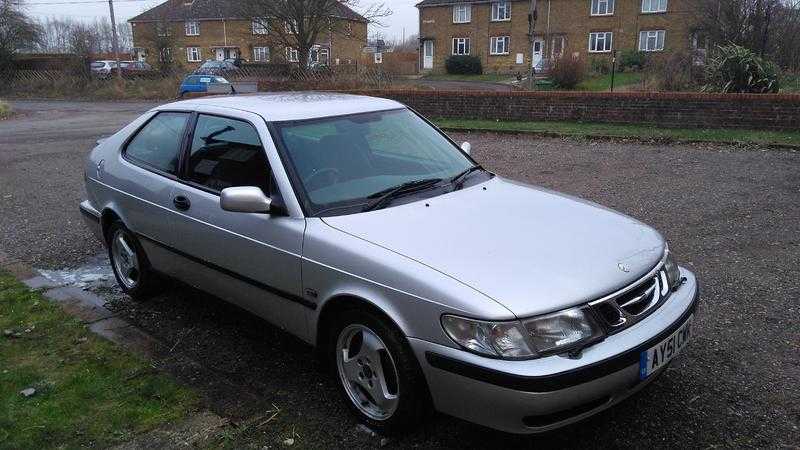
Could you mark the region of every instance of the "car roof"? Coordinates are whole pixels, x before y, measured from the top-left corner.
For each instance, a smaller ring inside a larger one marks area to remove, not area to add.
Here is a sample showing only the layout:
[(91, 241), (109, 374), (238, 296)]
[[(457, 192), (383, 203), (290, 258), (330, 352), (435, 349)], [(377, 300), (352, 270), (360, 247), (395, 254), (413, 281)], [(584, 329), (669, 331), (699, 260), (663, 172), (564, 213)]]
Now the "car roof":
[(259, 114), (268, 121), (301, 120), (404, 108), (403, 104), (392, 100), (366, 96), (337, 93), (309, 91), (300, 92), (280, 92), (225, 96), (212, 96), (176, 102), (164, 105), (155, 109), (162, 110), (187, 109), (192, 110), (202, 106), (209, 106), (226, 108)]

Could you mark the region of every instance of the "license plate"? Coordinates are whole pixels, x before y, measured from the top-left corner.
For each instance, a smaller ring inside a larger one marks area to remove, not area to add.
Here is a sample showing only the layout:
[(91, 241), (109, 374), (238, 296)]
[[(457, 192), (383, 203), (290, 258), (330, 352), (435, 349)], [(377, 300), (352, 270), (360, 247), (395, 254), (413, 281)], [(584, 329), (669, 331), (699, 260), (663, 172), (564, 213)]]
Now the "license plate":
[(693, 314), (687, 320), (681, 327), (665, 339), (649, 349), (641, 352), (640, 357), (639, 371), (640, 379), (644, 380), (653, 373), (663, 367), (683, 349), (691, 338), (691, 326), (693, 319)]

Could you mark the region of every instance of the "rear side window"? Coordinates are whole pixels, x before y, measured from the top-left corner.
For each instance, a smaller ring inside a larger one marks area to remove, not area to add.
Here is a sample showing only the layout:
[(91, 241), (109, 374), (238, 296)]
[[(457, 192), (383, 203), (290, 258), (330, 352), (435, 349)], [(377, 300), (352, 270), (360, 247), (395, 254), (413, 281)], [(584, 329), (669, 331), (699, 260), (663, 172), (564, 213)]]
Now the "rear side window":
[(199, 115), (194, 133), (188, 164), (187, 176), (192, 181), (215, 191), (237, 186), (259, 186), (265, 194), (269, 195), (269, 166), (257, 132), (249, 123), (227, 118), (205, 115)]
[(178, 161), (183, 134), (189, 117), (189, 113), (163, 112), (157, 115), (147, 123), (128, 144), (125, 153), (129, 158), (163, 172), (177, 175)]

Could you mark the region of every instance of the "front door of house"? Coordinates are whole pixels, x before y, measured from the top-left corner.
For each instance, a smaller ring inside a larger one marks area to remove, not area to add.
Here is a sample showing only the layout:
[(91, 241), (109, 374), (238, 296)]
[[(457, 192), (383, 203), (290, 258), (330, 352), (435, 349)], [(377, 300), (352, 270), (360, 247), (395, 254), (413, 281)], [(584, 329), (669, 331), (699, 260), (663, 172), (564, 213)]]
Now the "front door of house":
[(538, 39), (533, 41), (532, 58), (532, 64), (535, 69), (541, 70), (543, 65), (543, 41)]
[(434, 45), (434, 41), (430, 40), (425, 40), (423, 46), (423, 69), (432, 69), (433, 67)]
[(225, 49), (221, 48), (217, 48), (216, 50), (215, 48), (215, 58), (217, 61), (221, 61), (225, 60)]

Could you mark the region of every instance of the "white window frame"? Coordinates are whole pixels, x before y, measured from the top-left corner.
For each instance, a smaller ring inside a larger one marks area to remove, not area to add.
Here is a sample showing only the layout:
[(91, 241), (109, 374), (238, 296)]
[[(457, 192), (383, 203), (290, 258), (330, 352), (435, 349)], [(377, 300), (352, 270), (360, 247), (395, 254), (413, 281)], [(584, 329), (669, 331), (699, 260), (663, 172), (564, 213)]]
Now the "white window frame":
[(200, 36), (200, 25), (199, 21), (186, 21), (184, 25), (185, 31), (185, 36)]
[(470, 23), (471, 21), (471, 4), (467, 3), (453, 5), (453, 24)]
[[(613, 45), (613, 32), (607, 32), (593, 32), (589, 33), (589, 38), (588, 53), (608, 53), (612, 51)], [(597, 44), (600, 40), (602, 36), (603, 48), (598, 50), (599, 46)], [(593, 38), (594, 36), (594, 40), (595, 48), (592, 48)]]
[(297, 49), (288, 47), (286, 49), (286, 58), (287, 62), (294, 63), (300, 62), (299, 61), (299, 52)]
[[(510, 52), (510, 36), (494, 36), (490, 38), (490, 55), (508, 55)], [(503, 42), (503, 51), (499, 51), (499, 42)]]
[(668, 0), (642, 0), (641, 11), (643, 13), (659, 13), (666, 12), (668, 7)]
[(506, 21), (511, 21), (511, 2), (507, 1), (500, 1), (498, 2), (493, 2), (491, 5), (491, 21), (495, 22)]
[[(186, 48), (187, 54), (187, 61), (190, 62), (198, 62), (202, 61), (201, 48), (199, 47), (188, 47)], [(196, 53), (196, 57), (193, 58), (193, 53)]]
[[(639, 43), (638, 47), (639, 51), (650, 52), (664, 51), (665, 39), (665, 30), (642, 30), (639, 34)], [(654, 44), (651, 49), (650, 43), (650, 39), (654, 39)]]
[(296, 34), (296, 31), (298, 27), (298, 24), (296, 20), (292, 20), (292, 22), (286, 22), (284, 23), (285, 29), (285, 33), (290, 35), (292, 34)]
[(171, 28), (169, 23), (159, 23), (155, 24), (156, 34), (161, 37), (166, 37), (171, 36)]
[(452, 43), (452, 55), (470, 55), (470, 37), (461, 37), (459, 38), (453, 38)]
[(269, 34), (269, 26), (267, 20), (264, 18), (257, 18), (252, 20), (251, 26), (253, 35), (265, 35)]
[(614, 14), (615, 4), (615, 0), (591, 0), (590, 5), (590, 16), (609, 16)]
[(253, 60), (256, 62), (270, 62), (270, 51), (269, 47), (259, 46), (257, 47), (253, 47)]

